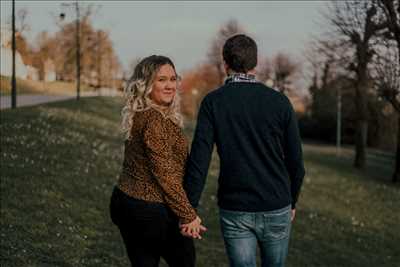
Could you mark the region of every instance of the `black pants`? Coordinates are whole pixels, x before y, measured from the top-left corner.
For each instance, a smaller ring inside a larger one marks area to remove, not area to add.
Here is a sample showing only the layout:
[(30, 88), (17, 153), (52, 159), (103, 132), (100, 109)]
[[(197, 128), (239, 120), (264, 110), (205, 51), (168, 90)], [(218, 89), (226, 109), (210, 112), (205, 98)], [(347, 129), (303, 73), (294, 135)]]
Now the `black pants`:
[(155, 267), (159, 265), (160, 257), (163, 257), (170, 267), (195, 267), (195, 254), (194, 243), (192, 239), (185, 237), (180, 234), (178, 223), (178, 218), (163, 204), (144, 201), (130, 197), (116, 187), (115, 187), (112, 194), (110, 205), (110, 212), (112, 221), (117, 225), (124, 241), (125, 245), (132, 267)]

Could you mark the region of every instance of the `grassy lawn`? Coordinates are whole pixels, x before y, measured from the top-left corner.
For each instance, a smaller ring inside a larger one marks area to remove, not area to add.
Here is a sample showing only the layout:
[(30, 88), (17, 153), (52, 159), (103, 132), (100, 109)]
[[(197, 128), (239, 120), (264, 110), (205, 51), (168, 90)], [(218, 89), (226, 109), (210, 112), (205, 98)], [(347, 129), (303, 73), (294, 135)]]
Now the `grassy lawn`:
[[(59, 95), (72, 95), (76, 94), (76, 86), (75, 82), (65, 82), (61, 81), (45, 82), (41, 81), (25, 80), (17, 78), (17, 94), (36, 94)], [(0, 76), (0, 95), (11, 95), (11, 78), (4, 76)], [(82, 83), (80, 88), (82, 92), (87, 91), (91, 91), (94, 89)]]
[[(122, 160), (122, 141), (119, 129), (119, 115), (122, 102), (119, 98), (109, 98), (95, 97), (24, 108), (1, 111), (1, 220), (0, 225), (1, 251), (0, 266), (129, 266), (122, 241), (116, 228), (110, 221), (108, 213), (109, 196), (119, 173)], [(328, 145), (304, 145), (307, 174), (299, 203), (297, 216), (293, 229), (288, 266), (397, 266), (400, 261), (400, 225), (399, 221), (400, 207), (400, 186), (389, 183), (393, 162), (393, 157), (376, 153), (369, 154), (369, 167), (364, 171), (356, 171), (351, 167), (353, 155), (351, 149), (344, 149), (341, 159), (336, 158), (334, 148)], [(214, 156), (200, 210), (200, 214), (209, 230), (201, 241), (196, 241), (198, 267), (228, 266), (220, 233), (216, 203), (216, 190), (218, 171), (218, 158)], [(194, 126), (189, 123), (186, 133), (190, 139)]]

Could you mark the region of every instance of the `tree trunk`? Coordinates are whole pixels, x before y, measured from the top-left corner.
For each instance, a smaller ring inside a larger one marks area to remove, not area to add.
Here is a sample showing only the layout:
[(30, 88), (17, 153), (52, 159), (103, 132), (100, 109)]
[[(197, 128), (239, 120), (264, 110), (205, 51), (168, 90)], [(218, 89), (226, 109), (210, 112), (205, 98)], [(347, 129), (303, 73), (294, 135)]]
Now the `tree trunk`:
[(399, 112), (398, 120), (397, 137), (397, 147), (395, 165), (395, 170), (392, 179), (393, 182), (395, 183), (399, 181), (400, 181), (400, 114)]
[(359, 120), (357, 123), (356, 127), (357, 127), (356, 131), (355, 150), (355, 157), (354, 166), (357, 168), (361, 169), (365, 167), (366, 159), (366, 150), (368, 130), (368, 121), (366, 120)]
[(366, 151), (368, 131), (368, 120), (367, 97), (367, 84), (366, 79), (359, 79), (362, 81), (358, 81), (356, 87), (356, 94), (355, 101), (356, 109), (358, 116), (356, 127), (355, 146), (355, 152), (354, 167), (361, 169), (365, 167), (366, 163)]

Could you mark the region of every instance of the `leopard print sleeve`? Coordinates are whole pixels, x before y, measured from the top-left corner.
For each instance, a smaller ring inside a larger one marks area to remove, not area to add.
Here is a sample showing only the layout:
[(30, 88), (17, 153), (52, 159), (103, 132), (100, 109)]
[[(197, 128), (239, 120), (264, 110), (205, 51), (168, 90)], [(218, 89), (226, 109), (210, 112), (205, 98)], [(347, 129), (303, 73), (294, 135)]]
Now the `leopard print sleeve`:
[(170, 134), (167, 129), (166, 121), (161, 114), (156, 114), (155, 116), (151, 116), (148, 121), (143, 133), (145, 145), (145, 150), (150, 162), (149, 161), (151, 172), (164, 193), (165, 200), (175, 214), (181, 219), (182, 223), (187, 223), (191, 222), (196, 218), (197, 214), (189, 202), (182, 184), (184, 172), (181, 164), (172, 159), (173, 150), (168, 138)]

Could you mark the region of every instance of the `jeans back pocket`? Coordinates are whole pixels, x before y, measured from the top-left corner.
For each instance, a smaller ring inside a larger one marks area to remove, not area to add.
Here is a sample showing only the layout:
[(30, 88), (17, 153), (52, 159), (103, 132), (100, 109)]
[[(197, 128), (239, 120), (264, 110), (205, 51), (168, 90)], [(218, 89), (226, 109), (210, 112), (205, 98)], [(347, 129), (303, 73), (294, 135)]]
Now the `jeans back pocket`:
[(268, 240), (275, 241), (285, 239), (289, 237), (290, 230), (291, 224), (291, 218), (290, 210), (277, 214), (264, 214), (264, 238)]
[(224, 238), (241, 238), (249, 236), (253, 227), (254, 222), (253, 217), (249, 214), (243, 212), (229, 211), (220, 210), (220, 224), (222, 232)]

